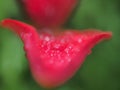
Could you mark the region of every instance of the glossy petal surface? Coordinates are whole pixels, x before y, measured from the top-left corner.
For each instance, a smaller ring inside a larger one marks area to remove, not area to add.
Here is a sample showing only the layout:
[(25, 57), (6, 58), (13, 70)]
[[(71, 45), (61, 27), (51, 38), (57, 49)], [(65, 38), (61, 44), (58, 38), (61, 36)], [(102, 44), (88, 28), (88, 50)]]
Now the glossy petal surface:
[(109, 32), (104, 32), (96, 30), (75, 31), (70, 30), (58, 33), (52, 33), (45, 30), (40, 30), (42, 31), (38, 33), (33, 27), (24, 23), (14, 20), (7, 19), (2, 22), (2, 26), (10, 29), (17, 33), (21, 38), (24, 43), (24, 47), (30, 66), (33, 76), (35, 79), (41, 86), (51, 88), (49, 87), (54, 87), (58, 86), (62, 84), (71, 78), (76, 72), (78, 70), (88, 54), (90, 54), (92, 48), (99, 42), (104, 39), (108, 39), (111, 37), (111, 33)]
[(76, 6), (77, 0), (22, 0), (27, 13), (28, 13), (28, 14), (35, 23), (41, 26), (46, 27), (57, 27), (63, 24), (64, 24), (64, 23), (67, 19), (68, 17), (71, 13), (74, 7)]

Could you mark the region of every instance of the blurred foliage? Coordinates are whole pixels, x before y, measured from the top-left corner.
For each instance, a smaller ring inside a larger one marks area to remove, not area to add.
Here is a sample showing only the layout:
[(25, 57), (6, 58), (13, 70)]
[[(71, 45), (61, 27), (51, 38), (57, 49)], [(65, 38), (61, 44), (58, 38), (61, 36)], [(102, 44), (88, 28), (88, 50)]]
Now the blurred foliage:
[[(64, 85), (59, 87), (53, 90), (120, 90), (120, 60), (119, 56), (120, 50), (120, 40), (119, 42), (120, 36), (120, 5), (120, 0), (83, 0), (78, 3), (78, 5), (75, 11), (74, 12), (71, 16), (69, 22), (65, 25), (69, 28), (78, 29), (84, 29), (91, 28), (100, 29), (106, 31), (108, 30), (113, 32), (113, 37), (110, 41), (103, 42), (95, 47), (92, 51), (92, 54), (88, 56), (84, 63), (76, 75)], [(40, 86), (36, 84), (36, 83), (33, 79), (29, 70), (28, 62), (27, 61), (22, 47), (24, 47), (20, 39), (12, 33), (2, 28), (0, 30), (0, 90), (43, 90)], [(0, 0), (0, 20), (7, 18), (12, 18), (19, 19), (22, 21), (27, 21), (23, 15), (21, 10), (20, 4), (15, 1), (17, 0)]]

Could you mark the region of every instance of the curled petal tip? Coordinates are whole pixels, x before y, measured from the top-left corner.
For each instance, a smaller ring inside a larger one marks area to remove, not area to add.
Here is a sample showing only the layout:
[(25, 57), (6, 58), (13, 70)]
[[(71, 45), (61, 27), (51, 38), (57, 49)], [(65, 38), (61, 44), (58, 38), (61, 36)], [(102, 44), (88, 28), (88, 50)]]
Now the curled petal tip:
[(9, 29), (16, 33), (22, 40), (23, 42), (27, 42), (28, 39), (28, 41), (31, 40), (36, 41), (38, 38), (38, 34), (35, 28), (30, 25), (27, 24), (16, 20), (10, 19), (6, 19), (1, 22), (2, 27), (8, 28)]
[(35, 28), (25, 23), (17, 21), (17, 20), (10, 19), (6, 19), (2, 21), (1, 24), (2, 26), (8, 28), (12, 30), (18, 34), (23, 33), (29, 33), (31, 30), (31, 33), (34, 29), (35, 31)]

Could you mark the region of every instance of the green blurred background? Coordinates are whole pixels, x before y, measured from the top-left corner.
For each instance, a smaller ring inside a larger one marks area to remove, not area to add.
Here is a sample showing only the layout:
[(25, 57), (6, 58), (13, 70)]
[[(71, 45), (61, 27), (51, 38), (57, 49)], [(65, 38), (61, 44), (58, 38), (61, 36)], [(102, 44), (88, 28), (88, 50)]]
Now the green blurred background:
[[(76, 29), (82, 29), (91, 28), (100, 29), (106, 31), (112, 31), (113, 33), (113, 37), (111, 40), (103, 42), (96, 46), (93, 50), (92, 54), (88, 56), (84, 63), (77, 73), (73, 78), (63, 85), (53, 90), (120, 90), (120, 56), (119, 58), (120, 52), (120, 0), (81, 0), (83, 1), (79, 2), (77, 7), (73, 14), (71, 16), (70, 20), (67, 22), (66, 27)], [(15, 35), (9, 31), (2, 28), (0, 28), (0, 90), (46, 90), (42, 88), (33, 80), (33, 79), (30, 72), (27, 60), (26, 60), (23, 49), (23, 45), (20, 39)], [(20, 20), (26, 22), (28, 21), (24, 18), (26, 18), (23, 12), (22, 11), (20, 4), (14, 0), (0, 0), (0, 20), (7, 18), (11, 18)]]

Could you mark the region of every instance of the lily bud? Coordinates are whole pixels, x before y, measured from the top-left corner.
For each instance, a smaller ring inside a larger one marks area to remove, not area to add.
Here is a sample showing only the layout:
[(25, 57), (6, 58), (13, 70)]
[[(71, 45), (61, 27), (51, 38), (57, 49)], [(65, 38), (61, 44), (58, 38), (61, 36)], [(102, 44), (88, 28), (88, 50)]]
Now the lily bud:
[(30, 17), (34, 22), (35, 23), (39, 26), (46, 27), (58, 27), (64, 24), (65, 22), (71, 14), (77, 3), (77, 0), (22, 0), (23, 4), (24, 7), (26, 11)]

